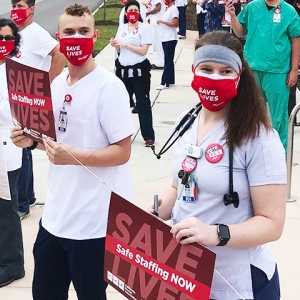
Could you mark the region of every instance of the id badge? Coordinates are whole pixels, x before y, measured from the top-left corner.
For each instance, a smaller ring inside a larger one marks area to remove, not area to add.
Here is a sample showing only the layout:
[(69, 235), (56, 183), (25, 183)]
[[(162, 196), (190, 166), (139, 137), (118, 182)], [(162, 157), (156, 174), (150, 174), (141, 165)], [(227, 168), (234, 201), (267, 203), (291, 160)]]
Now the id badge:
[(281, 18), (281, 14), (279, 13), (274, 13), (273, 20), (273, 22), (280, 23)]
[(66, 132), (67, 126), (67, 112), (64, 108), (60, 111), (59, 118), (59, 123), (58, 130), (62, 132)]
[(197, 199), (197, 192), (195, 194), (195, 191), (197, 191), (197, 188), (196, 184), (193, 178), (191, 178), (184, 186), (181, 184), (181, 180), (179, 178), (178, 181), (178, 186), (181, 186), (182, 191), (181, 192), (180, 200), (182, 199), (184, 202), (191, 203), (195, 202)]
[(278, 5), (274, 11), (273, 18), (273, 22), (279, 23), (281, 19), (280, 7)]

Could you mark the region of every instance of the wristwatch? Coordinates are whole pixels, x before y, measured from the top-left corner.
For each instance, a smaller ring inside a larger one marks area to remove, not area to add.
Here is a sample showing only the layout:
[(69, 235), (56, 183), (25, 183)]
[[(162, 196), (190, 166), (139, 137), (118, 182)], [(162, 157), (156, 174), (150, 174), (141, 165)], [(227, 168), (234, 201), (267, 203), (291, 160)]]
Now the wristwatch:
[(230, 234), (229, 227), (227, 225), (221, 224), (216, 224), (217, 226), (217, 231), (220, 241), (220, 243), (216, 246), (225, 246), (228, 242), (230, 239)]

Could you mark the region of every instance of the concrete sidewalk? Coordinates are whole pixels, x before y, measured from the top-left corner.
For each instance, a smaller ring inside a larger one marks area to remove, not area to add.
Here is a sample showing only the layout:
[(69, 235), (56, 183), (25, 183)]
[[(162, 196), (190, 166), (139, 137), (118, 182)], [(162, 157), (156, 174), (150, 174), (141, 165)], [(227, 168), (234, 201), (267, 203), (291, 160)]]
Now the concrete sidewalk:
[[(160, 150), (162, 146), (169, 136), (170, 130), (177, 117), (183, 110), (188, 109), (198, 103), (198, 96), (190, 87), (192, 76), (191, 68), (193, 56), (193, 48), (196, 37), (196, 32), (188, 31), (186, 40), (179, 40), (176, 49), (176, 84), (167, 90), (157, 91), (156, 86), (160, 85), (162, 70), (152, 70), (151, 95), (154, 124), (156, 136), (156, 150)], [(156, 159), (150, 148), (144, 148), (144, 142), (138, 130), (133, 139), (131, 159), (132, 178), (135, 203), (142, 208), (146, 208), (152, 203), (154, 194), (161, 194), (171, 183), (171, 169), (172, 151), (167, 152), (160, 160)], [(300, 201), (287, 204), (286, 222), (284, 231), (280, 241), (269, 244), (278, 262), (283, 300), (300, 300), (298, 291), (300, 262), (299, 248), (300, 244), (298, 232), (300, 225)], [(32, 249), (38, 228), (38, 223), (43, 211), (43, 206), (35, 206), (31, 211), (31, 217), (22, 221), (25, 257), (26, 276), (22, 279), (14, 282), (8, 286), (0, 289), (0, 300), (31, 300), (31, 284), (33, 273), (33, 262)], [(34, 162), (35, 189), (38, 202), (43, 202), (47, 191), (47, 175), (48, 161), (43, 151), (33, 150)], [(300, 129), (295, 126), (294, 157), (294, 162), (292, 182), (292, 194), (300, 197), (300, 186), (299, 182), (300, 176)], [(96, 58), (97, 63), (112, 71), (114, 67), (114, 50), (109, 44)], [(114, 300), (126, 299), (110, 286), (108, 292), (108, 300)], [(77, 300), (75, 290), (71, 286), (69, 296), (70, 300)], [(138, 115), (132, 114), (133, 121), (137, 130), (139, 127)], [(152, 61), (152, 54), (147, 57)], [(296, 97), (300, 98), (298, 93)]]

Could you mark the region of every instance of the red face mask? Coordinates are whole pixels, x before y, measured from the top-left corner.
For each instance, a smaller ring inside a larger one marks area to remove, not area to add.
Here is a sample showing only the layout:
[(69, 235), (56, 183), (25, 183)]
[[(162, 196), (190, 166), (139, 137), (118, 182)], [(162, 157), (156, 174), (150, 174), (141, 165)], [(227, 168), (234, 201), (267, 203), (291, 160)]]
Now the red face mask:
[(60, 52), (64, 54), (67, 59), (72, 65), (77, 66), (82, 66), (88, 59), (91, 55), (94, 49), (94, 46), (93, 37), (87, 37), (79, 34), (75, 34), (75, 35), (64, 37), (61, 38), (58, 34), (57, 36), (60, 44)]
[(1, 39), (0, 44), (0, 60), (4, 60), (14, 49), (15, 46), (14, 41), (2, 41)]
[(139, 12), (128, 12), (127, 11), (126, 16), (128, 20), (131, 24), (134, 24), (139, 20), (140, 14)]
[(168, 6), (171, 2), (171, 0), (164, 0), (165, 5)]
[(229, 102), (233, 98), (237, 96), (237, 90), (239, 83), (241, 73), (235, 77), (223, 76), (216, 74), (194, 73), (194, 78), (191, 84), (192, 87), (198, 94), (200, 101), (204, 107), (210, 111), (217, 112), (224, 108)]
[(26, 9), (12, 9), (10, 13), (10, 18), (14, 21), (16, 25), (20, 25), (23, 24), (30, 15), (30, 13), (27, 17), (27, 10), (31, 8), (29, 7)]

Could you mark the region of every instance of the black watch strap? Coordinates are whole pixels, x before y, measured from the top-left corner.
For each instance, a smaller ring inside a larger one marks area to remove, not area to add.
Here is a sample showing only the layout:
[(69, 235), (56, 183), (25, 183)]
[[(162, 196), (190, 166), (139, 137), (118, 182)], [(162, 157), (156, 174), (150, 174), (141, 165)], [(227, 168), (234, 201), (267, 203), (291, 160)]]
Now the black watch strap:
[(25, 148), (28, 150), (33, 150), (37, 147), (38, 143), (39, 142), (34, 141), (33, 142), (32, 146), (28, 147)]
[(220, 243), (216, 246), (225, 246), (228, 242), (230, 239), (230, 234), (229, 227), (227, 225), (221, 224), (216, 224), (217, 226), (217, 230), (218, 236), (220, 240)]

